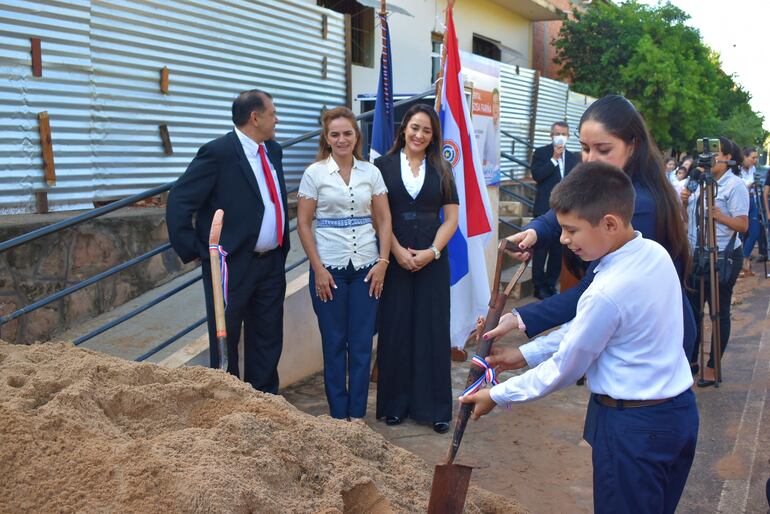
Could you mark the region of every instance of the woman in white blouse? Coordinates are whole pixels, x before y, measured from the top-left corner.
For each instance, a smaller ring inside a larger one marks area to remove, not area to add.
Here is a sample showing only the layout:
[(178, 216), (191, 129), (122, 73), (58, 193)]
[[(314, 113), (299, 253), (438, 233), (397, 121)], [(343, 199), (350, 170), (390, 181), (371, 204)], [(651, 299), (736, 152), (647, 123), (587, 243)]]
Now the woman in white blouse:
[[(317, 160), (306, 169), (301, 180), (298, 196), (297, 227), (301, 242), (311, 264), (309, 287), (322, 338), (325, 388), (331, 416), (338, 419), (361, 420), (366, 412), (371, 352), (379, 297), (382, 293), (392, 235), (386, 187), (380, 172), (375, 166), (361, 159), (361, 134), (352, 111), (344, 106), (324, 111)], [(316, 219), (315, 234), (312, 229), (314, 215)]]

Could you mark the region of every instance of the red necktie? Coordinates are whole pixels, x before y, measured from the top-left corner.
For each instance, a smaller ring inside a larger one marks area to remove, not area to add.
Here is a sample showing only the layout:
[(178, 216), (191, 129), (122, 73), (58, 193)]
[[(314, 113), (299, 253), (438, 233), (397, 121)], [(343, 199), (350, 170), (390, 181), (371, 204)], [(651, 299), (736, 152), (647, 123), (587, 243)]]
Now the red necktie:
[(265, 151), (263, 144), (258, 144), (258, 152), (261, 159), (261, 163), (269, 193), (271, 201), (273, 202), (275, 210), (278, 241), (278, 246), (282, 248), (282, 241), (283, 225), (281, 204), (279, 198), (268, 160)]

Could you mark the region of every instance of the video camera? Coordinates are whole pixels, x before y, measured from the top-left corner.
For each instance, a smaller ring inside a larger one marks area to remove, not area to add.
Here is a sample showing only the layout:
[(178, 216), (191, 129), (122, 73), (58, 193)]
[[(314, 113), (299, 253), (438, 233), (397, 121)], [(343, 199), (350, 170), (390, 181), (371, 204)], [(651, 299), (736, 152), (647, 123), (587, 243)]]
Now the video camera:
[(696, 164), (691, 167), (687, 177), (686, 188), (691, 192), (695, 192), (699, 184), (703, 183), (710, 174), (710, 170), (716, 163), (716, 156), (721, 153), (721, 144), (719, 139), (715, 137), (711, 138), (707, 137), (697, 139), (696, 145), (698, 155)]

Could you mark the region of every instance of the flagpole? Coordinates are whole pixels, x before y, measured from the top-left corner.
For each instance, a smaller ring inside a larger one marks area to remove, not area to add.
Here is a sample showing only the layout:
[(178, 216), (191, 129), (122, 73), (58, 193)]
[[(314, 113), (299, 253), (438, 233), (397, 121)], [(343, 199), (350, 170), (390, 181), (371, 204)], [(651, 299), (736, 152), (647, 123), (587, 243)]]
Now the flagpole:
[(436, 81), (436, 93), (434, 107), (437, 112), (440, 110), (441, 104), (441, 99), (443, 83), (444, 72), (446, 60), (447, 32), (446, 26), (447, 24), (447, 18), (449, 13), (453, 8), (455, 0), (447, 0), (447, 8), (445, 11), (445, 23), (442, 46), (439, 75)]

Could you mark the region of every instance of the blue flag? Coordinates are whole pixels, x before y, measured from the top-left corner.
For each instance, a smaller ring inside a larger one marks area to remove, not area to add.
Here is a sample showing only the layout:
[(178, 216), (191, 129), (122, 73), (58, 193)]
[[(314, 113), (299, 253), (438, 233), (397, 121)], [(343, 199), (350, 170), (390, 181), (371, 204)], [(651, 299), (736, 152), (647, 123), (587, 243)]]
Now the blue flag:
[(372, 126), (372, 141), (370, 149), (370, 162), (378, 157), (385, 154), (392, 147), (394, 137), (393, 133), (394, 119), (391, 50), (389, 33), (386, 14), (379, 13), (382, 31), (382, 49), (378, 88), (375, 106), (374, 120)]

